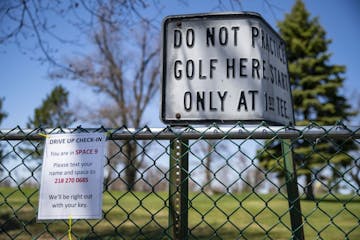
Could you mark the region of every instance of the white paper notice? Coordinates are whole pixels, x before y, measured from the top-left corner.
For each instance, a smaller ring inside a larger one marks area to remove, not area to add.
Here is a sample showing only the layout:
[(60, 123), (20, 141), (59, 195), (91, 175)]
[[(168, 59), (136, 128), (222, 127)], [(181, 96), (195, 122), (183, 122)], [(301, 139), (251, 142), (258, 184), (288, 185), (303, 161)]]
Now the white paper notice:
[(98, 219), (102, 217), (102, 200), (103, 178), (103, 172), (105, 153), (105, 144), (106, 138), (104, 133), (75, 133), (71, 134), (59, 134), (49, 135), (46, 139), (42, 169), (39, 203), (38, 220), (63, 219)]

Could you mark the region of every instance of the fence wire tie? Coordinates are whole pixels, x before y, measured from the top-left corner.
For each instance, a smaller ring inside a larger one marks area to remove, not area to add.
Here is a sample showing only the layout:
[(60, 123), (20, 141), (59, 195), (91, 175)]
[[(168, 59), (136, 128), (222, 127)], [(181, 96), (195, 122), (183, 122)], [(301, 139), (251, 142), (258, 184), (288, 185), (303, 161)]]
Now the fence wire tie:
[(68, 239), (71, 240), (72, 240), (72, 215), (69, 215), (68, 226), (69, 226), (68, 233)]
[(42, 137), (47, 138), (49, 135), (41, 133), (38, 133), (38, 135)]

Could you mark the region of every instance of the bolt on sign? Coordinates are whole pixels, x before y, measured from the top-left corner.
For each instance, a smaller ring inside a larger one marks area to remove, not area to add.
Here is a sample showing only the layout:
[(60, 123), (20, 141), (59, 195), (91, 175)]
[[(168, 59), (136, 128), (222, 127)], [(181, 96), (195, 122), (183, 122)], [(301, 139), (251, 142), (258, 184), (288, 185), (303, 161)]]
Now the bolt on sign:
[(230, 13), (170, 16), (164, 19), (162, 27), (162, 94), (161, 119), (166, 123), (174, 124), (207, 123), (211, 122), (232, 123), (239, 121), (266, 121), (272, 124), (283, 125), (294, 125), (294, 118), (291, 93), (285, 48), (285, 43), (266, 21), (257, 13), (242, 12), (244, 13)]

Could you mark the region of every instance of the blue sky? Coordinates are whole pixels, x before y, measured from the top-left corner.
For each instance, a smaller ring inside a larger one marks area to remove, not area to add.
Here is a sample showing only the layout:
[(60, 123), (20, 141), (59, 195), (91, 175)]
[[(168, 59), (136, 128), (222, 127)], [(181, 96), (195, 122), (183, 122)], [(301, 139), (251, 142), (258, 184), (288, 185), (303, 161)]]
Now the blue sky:
[[(13, 128), (17, 126), (25, 127), (28, 120), (33, 114), (34, 109), (39, 106), (46, 96), (57, 83), (47, 78), (48, 66), (33, 59), (37, 54), (30, 51), (25, 52), (20, 50), (14, 45), (9, 44), (1, 47), (0, 56), (0, 97), (5, 97), (3, 109), (8, 113), (8, 117), (1, 123), (0, 128), (5, 129)], [(332, 39), (332, 43), (329, 47), (329, 50), (333, 55), (330, 61), (335, 64), (341, 64), (347, 66), (345, 85), (343, 91), (350, 98), (356, 89), (360, 89), (360, 66), (358, 58), (360, 53), (360, 46), (359, 42), (360, 36), (360, 1), (356, 0), (304, 0), (305, 4), (312, 17), (318, 16), (321, 24), (327, 32), (327, 37)], [(259, 0), (242, 0), (241, 8), (236, 10), (259, 12), (267, 22), (268, 22), (276, 29), (276, 21), (283, 20), (285, 13), (289, 12), (295, 1), (291, 0), (287, 1), (283, 0), (267, 0), (272, 5), (271, 9), (265, 1)], [(162, 18), (168, 15), (194, 13), (199, 13), (215, 11), (219, 13), (219, 9), (214, 9), (214, 4), (218, 1), (189, 1), (188, 6), (175, 1), (168, 1), (162, 0), (159, 2), (165, 6), (158, 21), (159, 27)], [(148, 124), (153, 127), (159, 127), (163, 126), (158, 116), (160, 105), (160, 97), (156, 97), (147, 111)], [(61, 82), (70, 92), (71, 104), (75, 104), (79, 100), (79, 85), (67, 82)], [(224, 1), (225, 5), (223, 10), (231, 11), (231, 3)], [(61, 49), (61, 51), (67, 51), (67, 49)], [(66, 54), (61, 52), (58, 54)]]

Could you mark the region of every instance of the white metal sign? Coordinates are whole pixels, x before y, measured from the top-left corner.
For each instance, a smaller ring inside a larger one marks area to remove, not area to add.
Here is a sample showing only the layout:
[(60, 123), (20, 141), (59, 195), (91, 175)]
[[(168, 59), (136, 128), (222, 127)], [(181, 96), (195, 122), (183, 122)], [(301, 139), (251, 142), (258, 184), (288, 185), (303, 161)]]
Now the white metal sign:
[(163, 21), (162, 76), (162, 95), (161, 118), (165, 123), (176, 124), (219, 122), (227, 123), (241, 121), (265, 121), (281, 125), (294, 124), (292, 101), (284, 42), (272, 28), (257, 13), (231, 13), (229, 14), (213, 14), (173, 16), (168, 17)]
[(97, 219), (102, 217), (102, 205), (103, 173), (105, 145), (105, 135), (102, 133), (78, 133), (76, 134), (54, 134), (47, 137), (45, 146), (40, 189), (38, 220), (57, 219)]

